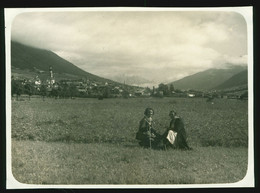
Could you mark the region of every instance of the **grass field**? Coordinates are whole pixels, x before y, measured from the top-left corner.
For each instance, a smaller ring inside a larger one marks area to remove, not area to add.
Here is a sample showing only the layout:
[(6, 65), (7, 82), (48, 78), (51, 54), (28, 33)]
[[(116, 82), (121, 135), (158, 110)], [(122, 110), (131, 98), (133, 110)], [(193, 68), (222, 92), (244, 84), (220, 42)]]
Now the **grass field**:
[[(248, 109), (247, 102), (235, 100), (216, 99), (213, 104), (207, 103), (205, 99), (193, 98), (144, 98), (122, 99), (107, 99), (103, 100), (91, 99), (58, 99), (47, 99), (43, 101), (38, 98), (32, 98), (31, 101), (12, 101), (12, 171), (14, 176), (19, 182), (31, 184), (177, 184), (212, 183), (230, 183), (242, 180), (246, 173), (247, 169), (248, 121)], [(188, 136), (188, 143), (195, 149), (191, 151), (181, 151), (175, 150), (163, 151), (142, 149), (137, 144), (135, 137), (139, 120), (143, 117), (143, 113), (146, 107), (152, 107), (155, 111), (154, 119), (159, 132), (163, 133), (170, 121), (168, 115), (170, 110), (175, 109), (184, 120)]]

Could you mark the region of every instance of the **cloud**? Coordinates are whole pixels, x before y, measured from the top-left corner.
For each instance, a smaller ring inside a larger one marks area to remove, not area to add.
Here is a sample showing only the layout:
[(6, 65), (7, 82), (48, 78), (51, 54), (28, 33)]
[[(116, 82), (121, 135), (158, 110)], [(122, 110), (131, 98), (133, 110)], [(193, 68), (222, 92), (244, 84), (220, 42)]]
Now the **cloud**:
[(233, 65), (246, 66), (247, 66), (248, 57), (247, 55), (239, 56), (233, 56), (225, 55), (221, 55), (221, 57), (216, 58), (213, 62), (213, 64), (217, 64), (219, 65), (214, 65), (215, 67), (220, 68), (224, 68), (231, 64)]
[(164, 12), (160, 11), (156, 12), (136, 11), (123, 12), (119, 11), (105, 12), (95, 11), (89, 12), (34, 12), (21, 14), (16, 17), (12, 26), (12, 39), (28, 45), (51, 50), (81, 68), (91, 73), (106, 77), (112, 77), (124, 73), (141, 76), (147, 79), (162, 82), (170, 80), (175, 80), (199, 71), (214, 67), (222, 67), (225, 63), (240, 64), (246, 64), (247, 46), (247, 38), (246, 25), (244, 19), (239, 14), (232, 12), (184, 12), (168, 11)]

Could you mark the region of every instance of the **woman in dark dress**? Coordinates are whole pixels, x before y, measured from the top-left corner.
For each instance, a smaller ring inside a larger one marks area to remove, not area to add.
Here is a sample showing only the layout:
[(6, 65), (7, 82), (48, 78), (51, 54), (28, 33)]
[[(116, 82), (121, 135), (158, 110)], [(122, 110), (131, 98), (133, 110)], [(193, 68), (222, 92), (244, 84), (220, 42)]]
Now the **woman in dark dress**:
[(154, 122), (152, 118), (152, 117), (154, 114), (154, 110), (151, 108), (146, 108), (144, 114), (145, 115), (139, 123), (139, 128), (137, 133), (136, 134), (136, 139), (139, 140), (139, 145), (146, 148), (156, 148), (158, 144), (160, 141), (161, 137), (159, 133), (157, 133), (154, 127)]
[(187, 142), (187, 137), (186, 132), (184, 126), (183, 120), (178, 116), (176, 112), (172, 110), (173, 111), (170, 111), (169, 115), (171, 119), (170, 125), (169, 127), (163, 135), (162, 137), (166, 140), (165, 141), (166, 146), (171, 147), (178, 149), (190, 150), (193, 148), (190, 148)]

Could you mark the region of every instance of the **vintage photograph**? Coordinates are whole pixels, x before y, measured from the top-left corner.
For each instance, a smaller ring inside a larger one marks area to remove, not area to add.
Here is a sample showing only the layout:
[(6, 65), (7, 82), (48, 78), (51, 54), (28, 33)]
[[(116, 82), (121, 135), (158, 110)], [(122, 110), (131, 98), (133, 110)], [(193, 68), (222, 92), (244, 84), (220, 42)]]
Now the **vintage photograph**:
[(252, 7), (238, 7), (236, 8), (67, 8), (47, 8), (5, 9), (6, 32), (7, 132), (7, 188), (84, 187), (165, 187), (169, 188), (182, 187), (254, 187), (253, 122), (253, 74)]

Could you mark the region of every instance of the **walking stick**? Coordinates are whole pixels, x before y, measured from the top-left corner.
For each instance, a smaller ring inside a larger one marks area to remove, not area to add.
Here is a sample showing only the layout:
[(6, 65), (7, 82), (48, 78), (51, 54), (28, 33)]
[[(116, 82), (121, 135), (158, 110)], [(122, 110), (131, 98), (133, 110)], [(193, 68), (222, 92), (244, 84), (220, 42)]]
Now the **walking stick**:
[(150, 149), (152, 149), (151, 146), (151, 138), (152, 134), (151, 127), (149, 124), (150, 137), (149, 138), (150, 145)]

